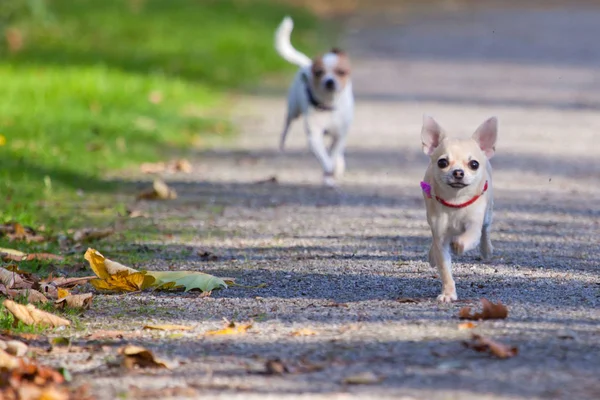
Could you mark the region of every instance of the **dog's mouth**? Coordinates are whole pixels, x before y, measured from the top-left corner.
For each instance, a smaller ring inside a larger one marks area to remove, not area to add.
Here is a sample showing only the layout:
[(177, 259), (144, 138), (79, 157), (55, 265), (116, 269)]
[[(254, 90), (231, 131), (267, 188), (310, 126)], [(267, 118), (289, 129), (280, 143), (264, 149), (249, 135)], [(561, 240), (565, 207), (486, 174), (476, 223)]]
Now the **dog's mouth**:
[(451, 182), (447, 184), (453, 188), (459, 189), (467, 186), (469, 185), (462, 182)]

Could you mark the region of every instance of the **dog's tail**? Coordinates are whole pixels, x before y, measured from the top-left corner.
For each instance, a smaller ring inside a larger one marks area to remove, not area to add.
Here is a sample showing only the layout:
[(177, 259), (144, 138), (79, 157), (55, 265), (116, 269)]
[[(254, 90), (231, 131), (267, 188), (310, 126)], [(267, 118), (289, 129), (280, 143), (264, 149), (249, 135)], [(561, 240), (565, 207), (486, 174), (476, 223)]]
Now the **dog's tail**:
[(276, 30), (275, 39), (275, 47), (279, 54), (286, 60), (301, 67), (311, 66), (312, 62), (309, 57), (295, 49), (291, 44), (290, 39), (294, 24), (292, 19), (287, 15)]

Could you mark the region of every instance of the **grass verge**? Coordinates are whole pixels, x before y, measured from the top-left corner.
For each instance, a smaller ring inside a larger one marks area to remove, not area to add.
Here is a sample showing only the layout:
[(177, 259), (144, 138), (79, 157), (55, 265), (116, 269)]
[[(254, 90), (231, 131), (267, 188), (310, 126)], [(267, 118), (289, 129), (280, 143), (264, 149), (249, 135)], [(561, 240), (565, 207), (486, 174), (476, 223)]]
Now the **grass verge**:
[(104, 180), (107, 173), (142, 162), (156, 160), (168, 153), (192, 151), (206, 146), (231, 132), (227, 117), (212, 111), (223, 102), (223, 94), (257, 80), (269, 73), (294, 69), (279, 58), (272, 47), (272, 33), (284, 14), (293, 14), (297, 27), (293, 39), (299, 48), (314, 48), (316, 19), (306, 11), (273, 1), (215, 0), (53, 0), (47, 2), (47, 13), (36, 9), (35, 15), (19, 14), (19, 18), (4, 18), (4, 27), (11, 35), (0, 52), (0, 221), (16, 220), (29, 225), (43, 224), (67, 227), (81, 223), (82, 217), (71, 205), (86, 197), (111, 198), (121, 182)]

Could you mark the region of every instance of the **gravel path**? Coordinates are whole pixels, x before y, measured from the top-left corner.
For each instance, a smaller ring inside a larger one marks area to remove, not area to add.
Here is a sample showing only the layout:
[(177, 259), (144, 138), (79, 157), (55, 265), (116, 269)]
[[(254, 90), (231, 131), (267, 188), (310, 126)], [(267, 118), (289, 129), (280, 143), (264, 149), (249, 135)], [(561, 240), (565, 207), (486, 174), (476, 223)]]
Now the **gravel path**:
[[(276, 152), (284, 106), (284, 95), (244, 97), (232, 111), (243, 134), (229, 147), (201, 154), (194, 161), (196, 174), (173, 179), (181, 198), (171, 203), (147, 205), (153, 217), (170, 236), (155, 268), (177, 267), (233, 277), (244, 285), (268, 284), (262, 289), (233, 288), (202, 298), (188, 294), (127, 296), (113, 302), (128, 312), (106, 324), (106, 307), (96, 306), (85, 318), (91, 327), (138, 328), (148, 321), (194, 325), (194, 330), (180, 335), (146, 333), (133, 340), (180, 364), (174, 370), (126, 374), (106, 367), (106, 358), (67, 359), (79, 382), (92, 379), (99, 398), (153, 398), (321, 399), (387, 398), (402, 399), (600, 399), (600, 280), (598, 275), (600, 226), (600, 144), (600, 85), (599, 8), (480, 9), (376, 15), (348, 21), (345, 42), (354, 58), (354, 84), (357, 96), (357, 119), (350, 134), (346, 175), (339, 192), (321, 187), (319, 166), (308, 151), (299, 125), (290, 133), (288, 154)], [(441, 284), (426, 261), (429, 234), (419, 185), (427, 161), (420, 149), (420, 125), (423, 112), (433, 115), (447, 130), (457, 135), (468, 135), (489, 115), (499, 116), (500, 132), (494, 165), (496, 209), (492, 238), (497, 253), (491, 262), (483, 264), (475, 253), (457, 259), (453, 269), (460, 301), (449, 306), (434, 302)], [(480, 297), (503, 301), (511, 311), (507, 320), (481, 322), (474, 330), (459, 330), (458, 310), (466, 304), (477, 304)], [(473, 331), (519, 348), (518, 356), (504, 361), (462, 347)], [(223, 317), (240, 322), (254, 320), (253, 328), (245, 335), (206, 337), (202, 333), (221, 326)], [(266, 359), (279, 358), (296, 373), (274, 376), (262, 374)], [(342, 385), (343, 378), (362, 372), (371, 372), (383, 381), (367, 385)], [(217, 261), (202, 261), (195, 250), (217, 254)], [(294, 336), (302, 328), (313, 330), (315, 335)], [(168, 261), (184, 253), (185, 262)], [(277, 182), (256, 183), (276, 175)], [(412, 303), (398, 302), (398, 298), (414, 299)]]

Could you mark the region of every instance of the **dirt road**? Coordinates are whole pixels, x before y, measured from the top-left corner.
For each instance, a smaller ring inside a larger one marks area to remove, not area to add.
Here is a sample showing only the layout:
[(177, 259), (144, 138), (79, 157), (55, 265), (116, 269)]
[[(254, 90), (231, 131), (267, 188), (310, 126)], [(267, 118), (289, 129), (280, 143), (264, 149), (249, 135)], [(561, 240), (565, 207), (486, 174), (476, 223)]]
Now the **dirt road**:
[[(173, 203), (147, 206), (169, 237), (166, 245), (147, 243), (160, 259), (154, 267), (192, 269), (235, 278), (244, 285), (268, 284), (260, 289), (231, 288), (208, 296), (155, 294), (122, 297), (119, 306), (130, 311), (120, 318), (98, 306), (85, 318), (93, 327), (138, 328), (148, 321), (194, 325), (194, 330), (175, 337), (148, 333), (134, 340), (181, 364), (172, 370), (123, 375), (119, 369), (106, 369), (104, 360), (69, 363), (79, 381), (92, 380), (100, 398), (139, 398), (143, 396), (254, 399), (320, 398), (469, 399), (591, 399), (600, 397), (600, 249), (600, 142), (600, 46), (600, 8), (538, 8), (444, 10), (378, 15), (348, 20), (344, 43), (353, 56), (357, 111), (347, 154), (347, 173), (338, 192), (320, 187), (320, 169), (306, 148), (305, 137), (298, 125), (290, 134), (289, 151), (283, 156), (276, 151), (285, 101), (281, 95), (244, 97), (234, 110), (242, 136), (232, 146), (197, 155), (194, 175), (177, 177), (172, 181), (181, 196)], [(501, 122), (497, 155), (494, 159), (496, 210), (492, 238), (497, 252), (491, 263), (482, 263), (475, 253), (457, 259), (453, 267), (460, 302), (449, 305), (435, 303), (441, 284), (425, 260), (430, 238), (419, 186), (427, 161), (420, 149), (421, 114), (432, 114), (451, 134), (468, 135), (487, 117), (495, 114)], [(507, 320), (481, 322), (474, 330), (458, 330), (457, 311), (466, 304), (476, 304), (481, 297), (504, 302), (511, 310)], [(519, 348), (519, 355), (502, 361), (462, 347), (473, 331)], [(223, 317), (255, 323), (246, 335), (206, 338), (202, 333), (221, 326)], [(265, 360), (279, 358), (293, 370), (315, 368), (319, 371), (272, 376), (263, 374)], [(373, 374), (382, 381), (358, 386), (341, 383), (349, 376), (366, 372)], [(195, 250), (214, 252), (218, 261), (202, 261)], [(255, 183), (275, 175), (278, 183)], [(315, 335), (294, 335), (305, 327)], [(414, 299), (412, 303), (398, 302), (398, 298)]]

